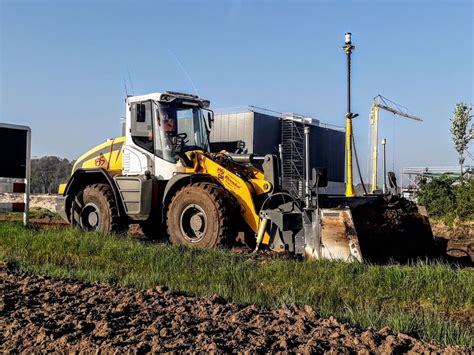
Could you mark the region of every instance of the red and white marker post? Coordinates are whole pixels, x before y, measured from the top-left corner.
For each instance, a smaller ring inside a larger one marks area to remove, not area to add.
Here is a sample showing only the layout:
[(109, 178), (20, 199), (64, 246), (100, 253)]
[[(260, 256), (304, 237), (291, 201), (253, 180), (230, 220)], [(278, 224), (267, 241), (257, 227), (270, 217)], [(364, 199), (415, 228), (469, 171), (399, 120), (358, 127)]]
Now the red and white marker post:
[(0, 157), (0, 192), (4, 193), (23, 194), (23, 202), (10, 202), (0, 203), (0, 212), (23, 212), (23, 223), (26, 227), (29, 222), (30, 179), (31, 171), (31, 127), (4, 123), (0, 123), (0, 149), (3, 153)]

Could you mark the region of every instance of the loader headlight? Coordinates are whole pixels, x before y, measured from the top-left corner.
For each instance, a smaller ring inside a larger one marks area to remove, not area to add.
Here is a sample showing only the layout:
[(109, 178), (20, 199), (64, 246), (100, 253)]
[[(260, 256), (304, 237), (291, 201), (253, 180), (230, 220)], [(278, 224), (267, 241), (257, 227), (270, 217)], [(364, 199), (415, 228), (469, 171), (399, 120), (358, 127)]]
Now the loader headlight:
[(203, 108), (207, 108), (205, 109), (209, 108), (210, 104), (210, 101), (208, 100), (202, 100), (201, 103)]

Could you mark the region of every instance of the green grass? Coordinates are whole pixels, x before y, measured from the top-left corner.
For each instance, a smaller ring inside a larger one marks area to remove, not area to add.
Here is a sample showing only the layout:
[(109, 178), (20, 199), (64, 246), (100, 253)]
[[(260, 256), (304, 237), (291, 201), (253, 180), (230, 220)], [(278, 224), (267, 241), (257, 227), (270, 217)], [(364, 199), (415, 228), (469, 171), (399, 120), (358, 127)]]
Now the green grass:
[(284, 303), (309, 304), (323, 317), (333, 316), (357, 326), (380, 328), (388, 325), (394, 330), (414, 335), (426, 340), (434, 339), (446, 344), (457, 344), (474, 347), (474, 337), (472, 320), (474, 316), (474, 273), (439, 263), (430, 264), (418, 263), (411, 265), (390, 265), (384, 266), (324, 261), (316, 262), (300, 262), (293, 260), (264, 260), (236, 254), (226, 250), (200, 250), (154, 244), (146, 244), (127, 237), (109, 236), (96, 233), (83, 233), (74, 229), (50, 230), (36, 230), (23, 228), (20, 224), (6, 222), (0, 224), (0, 259), (15, 262), (22, 270), (58, 277), (74, 278), (86, 281), (102, 281), (119, 285), (141, 288), (152, 288), (158, 285), (167, 285), (170, 289), (188, 294), (206, 296), (217, 294), (230, 301), (245, 304), (254, 303), (269, 307), (277, 307)]
[[(30, 219), (43, 219), (41, 220), (47, 219), (52, 222), (57, 221), (63, 221), (62, 217), (58, 214), (47, 209), (34, 207), (29, 209), (29, 215)], [(11, 212), (1, 212), (0, 217), (2, 220), (15, 221), (21, 221), (23, 217), (23, 213)]]

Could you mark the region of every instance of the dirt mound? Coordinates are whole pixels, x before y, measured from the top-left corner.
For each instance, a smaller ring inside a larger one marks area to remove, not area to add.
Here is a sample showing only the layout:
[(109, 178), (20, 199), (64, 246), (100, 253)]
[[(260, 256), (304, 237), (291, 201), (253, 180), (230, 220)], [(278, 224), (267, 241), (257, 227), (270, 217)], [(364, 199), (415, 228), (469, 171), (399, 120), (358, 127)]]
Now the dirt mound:
[(413, 258), (428, 256), (434, 256), (435, 250), (434, 240), (428, 218), (420, 213), (416, 204), (403, 198), (393, 196), (370, 199), (351, 208), (363, 256), (370, 261), (379, 262), (385, 262), (391, 259), (403, 261)]
[(431, 220), (432, 229), (438, 245), (440, 249), (446, 253), (450, 257), (460, 260), (469, 259), (467, 260), (474, 264), (474, 221), (455, 221), (454, 225), (449, 225), (440, 220)]
[(417, 352), (448, 351), (455, 353), (468, 353), (468, 349), (456, 346), (444, 347), (434, 342), (426, 343), (404, 334), (392, 334), (388, 328), (377, 331), (372, 329), (362, 330), (343, 324), (332, 318), (320, 319), (311, 307), (298, 308), (294, 306), (268, 310), (254, 306), (242, 306), (226, 303), (220, 297), (200, 298), (183, 296), (169, 292), (163, 287), (145, 291), (94, 284), (88, 284), (70, 280), (58, 280), (16, 272), (11, 265), (0, 264), (1, 285), (0, 322), (2, 329), (0, 335), (0, 352), (21, 351), (94, 351), (100, 348), (104, 351), (177, 351), (188, 350), (228, 352), (233, 351), (267, 351), (326, 352), (339, 353), (376, 351), (382, 353), (413, 351)]

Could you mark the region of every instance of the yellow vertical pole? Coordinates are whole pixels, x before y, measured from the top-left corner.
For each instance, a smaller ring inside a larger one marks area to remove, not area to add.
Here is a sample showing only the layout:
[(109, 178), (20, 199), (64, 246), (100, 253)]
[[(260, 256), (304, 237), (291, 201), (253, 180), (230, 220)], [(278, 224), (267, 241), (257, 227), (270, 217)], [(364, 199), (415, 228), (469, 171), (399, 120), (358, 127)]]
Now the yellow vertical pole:
[(346, 197), (354, 197), (355, 193), (353, 183), (352, 155), (352, 118), (348, 115), (346, 115), (346, 143), (347, 165), (347, 174), (346, 191), (345, 193)]
[(347, 166), (346, 197), (354, 197), (355, 193), (353, 183), (352, 154), (352, 119), (357, 116), (351, 112), (351, 55), (352, 51), (355, 47), (352, 45), (351, 38), (351, 33), (345, 33), (345, 44), (342, 49), (345, 51), (347, 59), (347, 101), (346, 124), (346, 158)]

